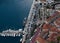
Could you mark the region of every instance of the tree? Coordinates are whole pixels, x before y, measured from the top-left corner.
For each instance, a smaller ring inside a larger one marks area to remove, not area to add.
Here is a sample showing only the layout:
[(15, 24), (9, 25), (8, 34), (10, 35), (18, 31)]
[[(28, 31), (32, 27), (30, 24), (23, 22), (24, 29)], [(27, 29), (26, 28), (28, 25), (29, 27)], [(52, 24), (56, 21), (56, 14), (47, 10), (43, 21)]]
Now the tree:
[(60, 36), (57, 37), (57, 42), (59, 43), (60, 41)]
[(56, 43), (53, 41), (49, 42), (52, 43)]

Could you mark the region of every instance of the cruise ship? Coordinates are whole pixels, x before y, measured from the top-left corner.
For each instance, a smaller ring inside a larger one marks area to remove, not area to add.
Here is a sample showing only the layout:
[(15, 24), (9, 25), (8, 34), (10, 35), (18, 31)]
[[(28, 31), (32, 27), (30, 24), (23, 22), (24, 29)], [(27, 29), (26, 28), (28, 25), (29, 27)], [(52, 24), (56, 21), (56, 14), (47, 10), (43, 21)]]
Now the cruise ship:
[(0, 32), (0, 36), (5, 36), (3, 37), (8, 36), (14, 37), (19, 36), (19, 38), (21, 34), (22, 36), (23, 31), (22, 33), (22, 29), (17, 30), (13, 30), (10, 29)]
[(11, 36), (14, 37), (19, 36), (19, 38), (21, 34), (22, 36), (22, 38), (20, 40), (21, 43), (60, 43), (60, 0), (33, 0), (33, 1), (29, 14), (27, 20), (25, 17), (24, 20), (24, 27), (23, 25), (24, 29), (23, 31), (22, 29), (16, 30), (12, 30), (10, 29), (0, 32), (0, 36), (5, 36), (3, 37), (7, 36)]
[(22, 43), (60, 43), (60, 0), (33, 0), (33, 1), (30, 11), (29, 15), (24, 28), (23, 34)]

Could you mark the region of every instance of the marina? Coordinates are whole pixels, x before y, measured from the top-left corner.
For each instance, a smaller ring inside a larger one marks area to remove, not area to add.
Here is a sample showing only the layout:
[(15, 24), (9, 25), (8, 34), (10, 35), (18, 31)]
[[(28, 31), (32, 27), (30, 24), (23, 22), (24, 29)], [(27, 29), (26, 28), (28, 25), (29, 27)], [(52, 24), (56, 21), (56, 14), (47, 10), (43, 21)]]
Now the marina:
[[(27, 17), (30, 10), (31, 4), (32, 4), (32, 0), (0, 0), (0, 33), (1, 33), (6, 30), (9, 30), (10, 29), (14, 31), (17, 30), (18, 31), (20, 29), (24, 30), (23, 29), (23, 21), (25, 17)], [(22, 38), (21, 35), (19, 36), (14, 36), (16, 37), (12, 36), (0, 36), (0, 43), (20, 43), (20, 39)], [(28, 1), (28, 2), (27, 3), (27, 1)], [(29, 3), (29, 4), (28, 5), (28, 3)]]
[(13, 29), (8, 29), (1, 32), (0, 31), (0, 36), (7, 37), (22, 37), (20, 38), (19, 38), (19, 42), (22, 43), (52, 43), (50, 42), (56, 43), (60, 43), (60, 38), (59, 40), (60, 36), (60, 1), (58, 0), (59, 1), (55, 0), (33, 0), (33, 2), (29, 13), (28, 17), (25, 17), (23, 21), (23, 29), (13, 30), (15, 29), (11, 30)]
[[(58, 33), (57, 33), (58, 31), (57, 31), (58, 30), (57, 27), (55, 27), (56, 24), (53, 24), (54, 21), (55, 21), (55, 19), (56, 19), (60, 17), (60, 9), (59, 9), (60, 7), (59, 5), (60, 5), (60, 3), (58, 3), (58, 1), (55, 1), (55, 0), (33, 0), (32, 6), (31, 6), (31, 9), (27, 20), (27, 23), (26, 23), (23, 33), (24, 34), (22, 39), (22, 43), (50, 43), (48, 41), (52, 40), (53, 38), (52, 39), (47, 39), (54, 36), (49, 36), (50, 34), (54, 34), (55, 35), (55, 34), (58, 34), (59, 35)], [(50, 28), (50, 24), (51, 26), (54, 26)], [(60, 27), (60, 25), (59, 26), (57, 25), (58, 27)], [(34, 28), (34, 26), (36, 27)], [(48, 29), (49, 27), (50, 29)], [(55, 30), (56, 28), (57, 30)], [(55, 41), (57, 43), (57, 41)], [(46, 27), (46, 26), (48, 26)], [(45, 29), (45, 28), (47, 28)], [(51, 29), (51, 28), (53, 28)], [(60, 20), (60, 19), (59, 19)], [(59, 22), (60, 23), (60, 22)], [(32, 26), (33, 25), (33, 26)], [(57, 37), (58, 37), (58, 36)]]

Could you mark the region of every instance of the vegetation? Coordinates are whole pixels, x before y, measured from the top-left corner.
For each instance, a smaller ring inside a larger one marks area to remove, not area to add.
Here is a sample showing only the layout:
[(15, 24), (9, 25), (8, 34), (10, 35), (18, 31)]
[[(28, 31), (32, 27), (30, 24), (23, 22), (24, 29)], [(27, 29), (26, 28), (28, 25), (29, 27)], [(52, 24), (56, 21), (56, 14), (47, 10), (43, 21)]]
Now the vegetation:
[(53, 41), (49, 42), (52, 43), (56, 43)]
[(37, 25), (33, 25), (33, 30), (31, 32), (31, 36), (35, 35), (34, 34), (35, 28), (36, 30)]
[(59, 43), (60, 41), (60, 36), (57, 37), (57, 42)]

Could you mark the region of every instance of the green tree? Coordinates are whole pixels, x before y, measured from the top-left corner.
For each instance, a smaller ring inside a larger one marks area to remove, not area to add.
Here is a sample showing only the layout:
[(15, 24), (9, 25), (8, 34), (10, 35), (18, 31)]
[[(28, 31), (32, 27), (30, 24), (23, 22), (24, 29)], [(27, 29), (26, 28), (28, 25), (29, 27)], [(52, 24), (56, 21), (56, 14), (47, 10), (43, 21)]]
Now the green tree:
[(49, 42), (52, 43), (56, 43), (53, 41)]
[(59, 43), (60, 41), (60, 36), (57, 37), (57, 42)]

